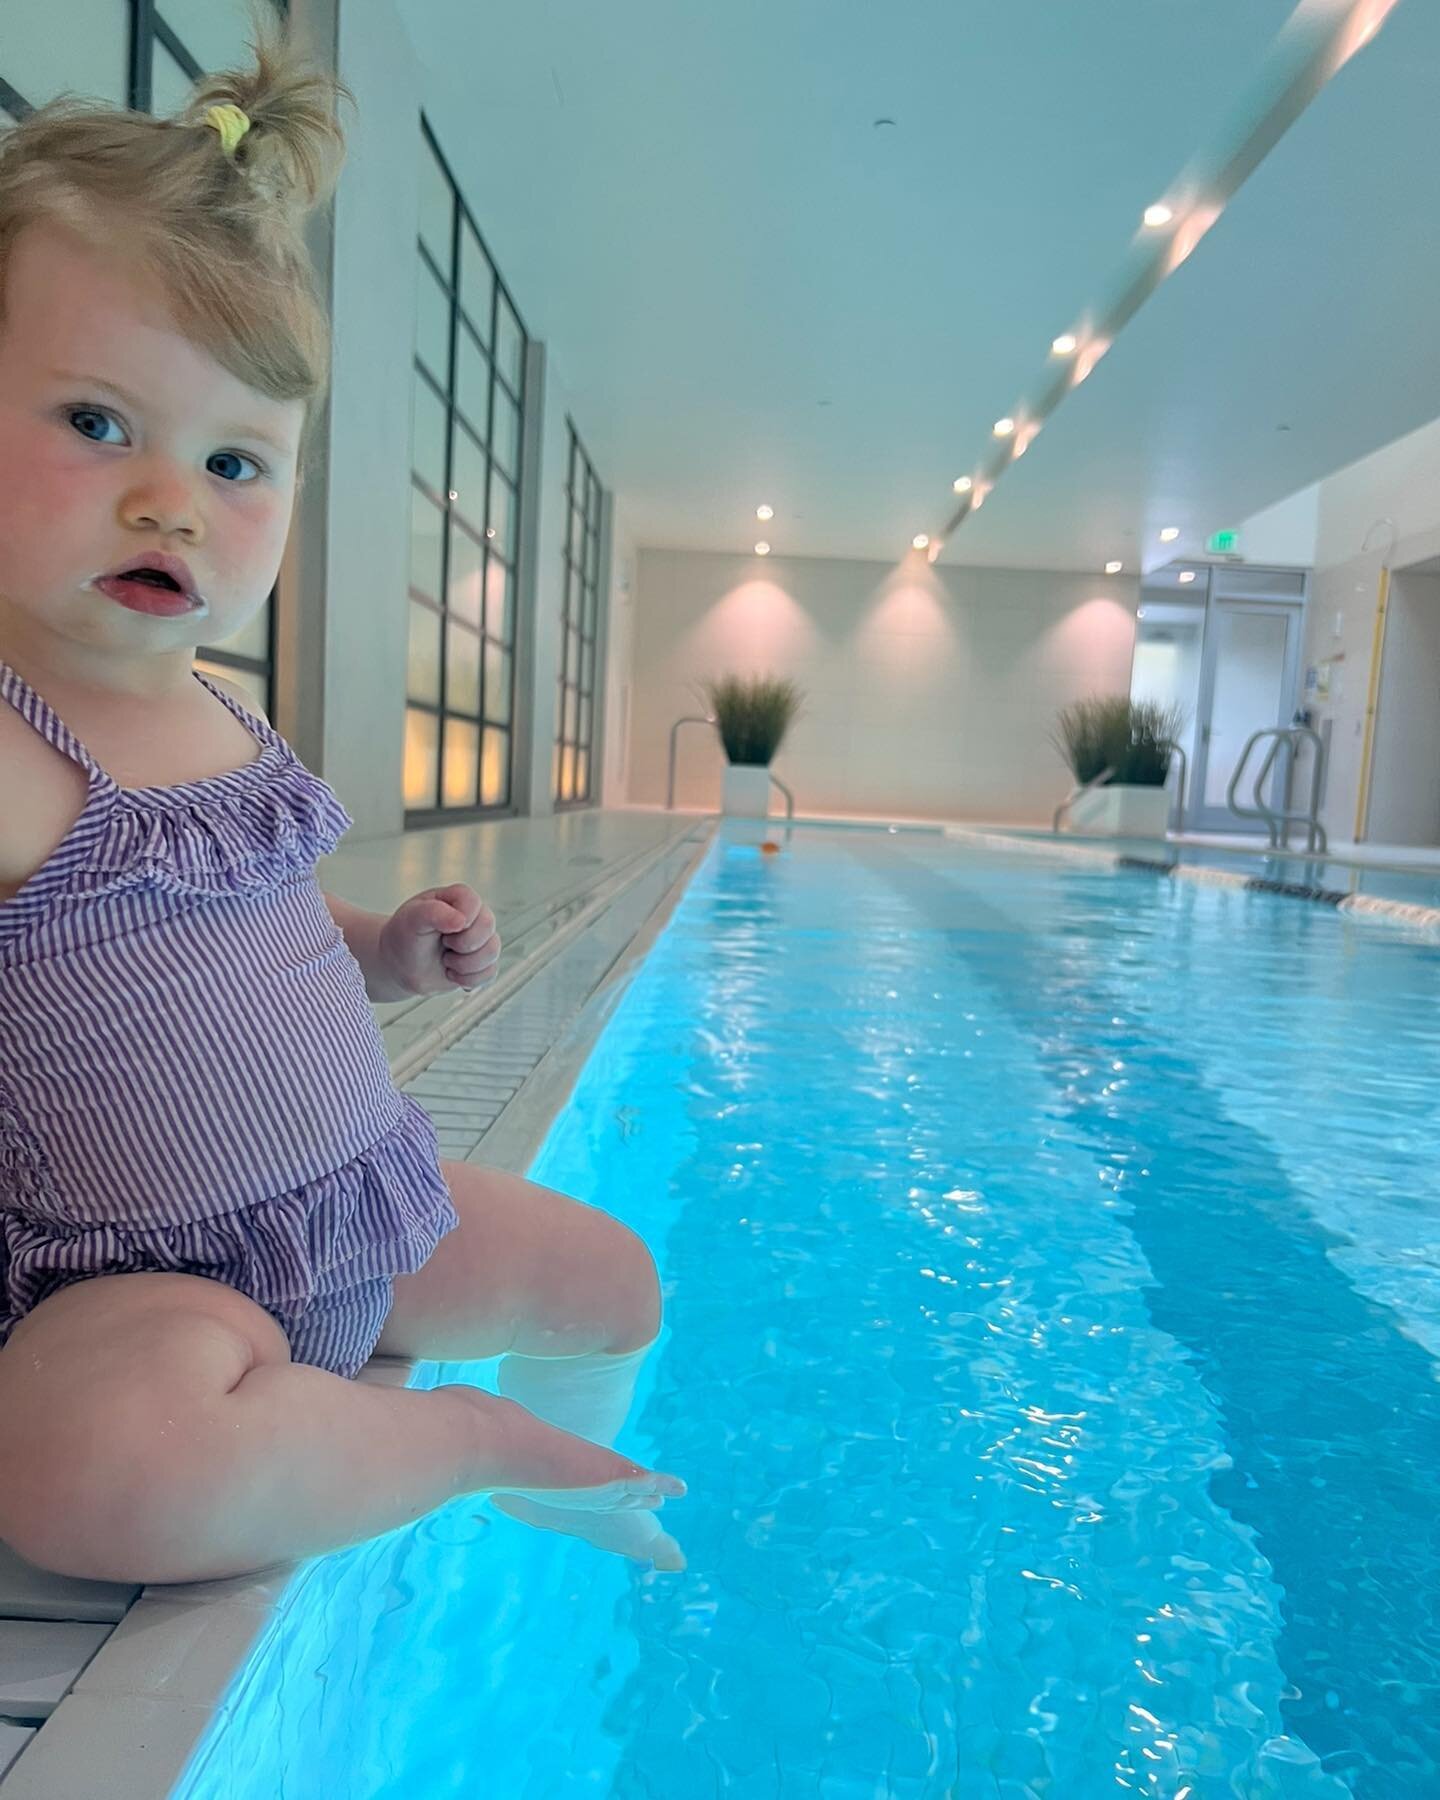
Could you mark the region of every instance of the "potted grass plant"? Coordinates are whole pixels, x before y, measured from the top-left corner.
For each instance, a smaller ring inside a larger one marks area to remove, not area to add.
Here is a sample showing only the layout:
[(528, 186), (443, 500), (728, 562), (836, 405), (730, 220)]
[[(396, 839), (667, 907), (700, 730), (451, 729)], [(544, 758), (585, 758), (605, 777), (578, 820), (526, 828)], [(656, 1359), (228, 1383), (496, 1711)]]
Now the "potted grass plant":
[(704, 692), (727, 756), (723, 808), (726, 815), (756, 818), (768, 815), (770, 787), (769, 768), (799, 710), (802, 696), (796, 684), (787, 678), (723, 676), (705, 685)]
[(1174, 744), (1184, 722), (1180, 709), (1121, 695), (1079, 700), (1060, 712), (1053, 740), (1083, 790), (1071, 802), (1068, 811), (1070, 829), (1101, 835), (1132, 837), (1164, 837), (1168, 823), (1169, 803), (1166, 787)]

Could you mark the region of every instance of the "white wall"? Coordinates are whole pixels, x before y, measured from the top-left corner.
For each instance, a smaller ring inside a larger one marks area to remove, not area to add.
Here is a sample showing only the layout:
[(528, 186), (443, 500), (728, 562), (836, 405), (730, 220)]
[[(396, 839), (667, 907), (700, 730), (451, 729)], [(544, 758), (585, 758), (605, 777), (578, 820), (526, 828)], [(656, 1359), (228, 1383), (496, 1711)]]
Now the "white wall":
[[(320, 765), (356, 819), (356, 836), (389, 835), (403, 830), (403, 765), (410, 508), (411, 420), (415, 326), (422, 77), (404, 27), (387, 0), (340, 6), (338, 71), (355, 95), (349, 156), (336, 201), (334, 251), (334, 358), (324, 510), (324, 726)], [(515, 803), (519, 811), (545, 815), (553, 808), (553, 759), (564, 581), (568, 415), (575, 410), (552, 355), (533, 339), (528, 383), (516, 687)], [(514, 296), (523, 318), (527, 296)]]
[[(1133, 579), (1029, 571), (912, 567), (833, 559), (771, 558), (646, 549), (638, 555), (628, 796), (633, 803), (663, 804), (668, 732), (677, 715), (697, 711), (699, 683), (724, 672), (792, 675), (806, 692), (806, 709), (776, 761), (776, 772), (794, 788), (799, 810), (864, 815), (1047, 821), (1071, 778), (1049, 739), (1059, 707), (1084, 694), (1128, 692), (1138, 589)], [(722, 757), (714, 742), (697, 731), (683, 734), (677, 804), (704, 809), (718, 804)]]
[(1433, 846), (1440, 843), (1440, 574), (1396, 573), (1391, 582), (1375, 743), (1368, 837), (1378, 843)]
[(1316, 559), (1321, 484), (1315, 483), (1247, 519), (1240, 528), (1240, 548), (1247, 562), (1262, 565), (1307, 568), (1313, 565)]
[[(1317, 725), (1329, 741), (1329, 763), (1321, 815), (1333, 842), (1349, 842), (1355, 837), (1377, 607), (1383, 568), (1399, 569), (1440, 553), (1440, 423), (1439, 419), (1324, 479), (1319, 485), (1316, 562), (1307, 617), (1304, 665), (1329, 673), (1329, 697), (1306, 694)], [(1370, 841), (1384, 841), (1378, 828), (1385, 821), (1371, 819)]]
[(1440, 423), (1440, 418), (1325, 479), (1320, 485), (1316, 563), (1323, 567), (1335, 566), (1360, 555), (1369, 533), (1372, 547), (1383, 545), (1387, 535), (1379, 520), (1392, 521), (1394, 541), (1406, 549), (1393, 560), (1392, 567), (1434, 551), (1423, 547), (1433, 538), (1440, 544)]
[(389, 4), (339, 9), (338, 71), (358, 103), (348, 122), (350, 150), (335, 204), (333, 319), (334, 356), (329, 413), (325, 597), (325, 682), (322, 769), (352, 813), (359, 837), (399, 832), (403, 821), (402, 776), (409, 550), (411, 405), (417, 266), (420, 80), (408, 37)]
[(608, 622), (608, 651), (605, 672), (605, 690), (602, 800), (607, 807), (625, 804), (629, 785), (635, 630), (638, 598), (638, 550), (624, 501), (617, 497), (613, 502)]

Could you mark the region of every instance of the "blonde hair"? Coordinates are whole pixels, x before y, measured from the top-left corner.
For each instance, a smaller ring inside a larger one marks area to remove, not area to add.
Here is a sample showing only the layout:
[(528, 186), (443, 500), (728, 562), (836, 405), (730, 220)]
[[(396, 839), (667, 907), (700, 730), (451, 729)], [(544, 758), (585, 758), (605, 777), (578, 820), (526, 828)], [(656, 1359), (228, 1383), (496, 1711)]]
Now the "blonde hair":
[[(249, 386), (275, 399), (313, 403), (325, 389), (330, 335), (302, 232), (306, 216), (331, 194), (343, 158), (344, 140), (335, 109), (345, 90), (333, 78), (302, 65), (287, 44), (264, 35), (255, 43), (253, 68), (209, 76), (199, 83), (184, 113), (172, 120), (63, 98), (41, 108), (0, 139), (0, 312), (7, 260), (20, 233), (30, 224), (50, 220), (132, 257), (160, 278), (183, 333)], [(205, 114), (216, 105), (240, 107), (250, 127), (232, 151)]]

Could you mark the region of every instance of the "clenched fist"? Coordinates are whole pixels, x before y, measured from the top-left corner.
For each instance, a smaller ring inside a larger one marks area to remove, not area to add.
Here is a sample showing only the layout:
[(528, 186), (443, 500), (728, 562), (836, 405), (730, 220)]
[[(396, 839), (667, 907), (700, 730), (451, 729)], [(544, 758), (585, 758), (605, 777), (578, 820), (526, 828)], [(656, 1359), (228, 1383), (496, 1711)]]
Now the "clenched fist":
[(495, 977), (502, 946), (492, 911), (468, 885), (454, 885), (421, 893), (404, 902), (380, 929), (379, 946), (386, 976), (409, 995), (435, 994), (457, 988), (468, 991), (488, 985)]

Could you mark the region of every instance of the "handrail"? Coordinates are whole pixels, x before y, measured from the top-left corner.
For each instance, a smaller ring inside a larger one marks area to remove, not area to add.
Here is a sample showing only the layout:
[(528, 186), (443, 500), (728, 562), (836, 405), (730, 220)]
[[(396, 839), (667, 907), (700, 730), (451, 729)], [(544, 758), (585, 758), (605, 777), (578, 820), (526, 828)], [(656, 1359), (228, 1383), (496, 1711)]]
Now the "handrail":
[[(1319, 796), (1323, 778), (1325, 747), (1317, 732), (1307, 726), (1263, 728), (1252, 733), (1244, 745), (1227, 788), (1227, 806), (1238, 818), (1263, 821), (1271, 849), (1288, 848), (1290, 828), (1297, 824), (1306, 828), (1306, 851), (1311, 854), (1328, 851), (1328, 836), (1319, 818)], [(1287, 755), (1286, 785), (1287, 793), (1301, 741), (1309, 740), (1314, 748), (1309, 809), (1302, 813), (1271, 806), (1264, 798), (1263, 790), (1283, 745)], [(1273, 739), (1254, 779), (1252, 793), (1253, 807), (1242, 806), (1237, 797), (1241, 780), (1255, 747), (1264, 739)]]
[(1057, 807), (1052, 819), (1052, 831), (1058, 835), (1061, 828), (1061, 820), (1075, 802), (1088, 792), (1110, 780), (1115, 772), (1113, 768), (1108, 767), (1094, 778), (1076, 787), (1066, 799)]
[(1179, 830), (1183, 828), (1185, 799), (1188, 785), (1188, 756), (1182, 745), (1176, 740), (1164, 740), (1159, 747), (1168, 750), (1180, 760), (1180, 777), (1177, 785), (1174, 815), (1174, 829)]
[(669, 752), (666, 809), (673, 810), (676, 777), (677, 743), (678, 732), (684, 724), (704, 724), (713, 726), (716, 722), (714, 715), (687, 715), (676, 720), (671, 728), (669, 740)]
[(793, 822), (795, 809), (793, 793), (786, 784), (771, 772), (770, 781), (783, 794), (786, 804), (786, 814), (787, 822)]

